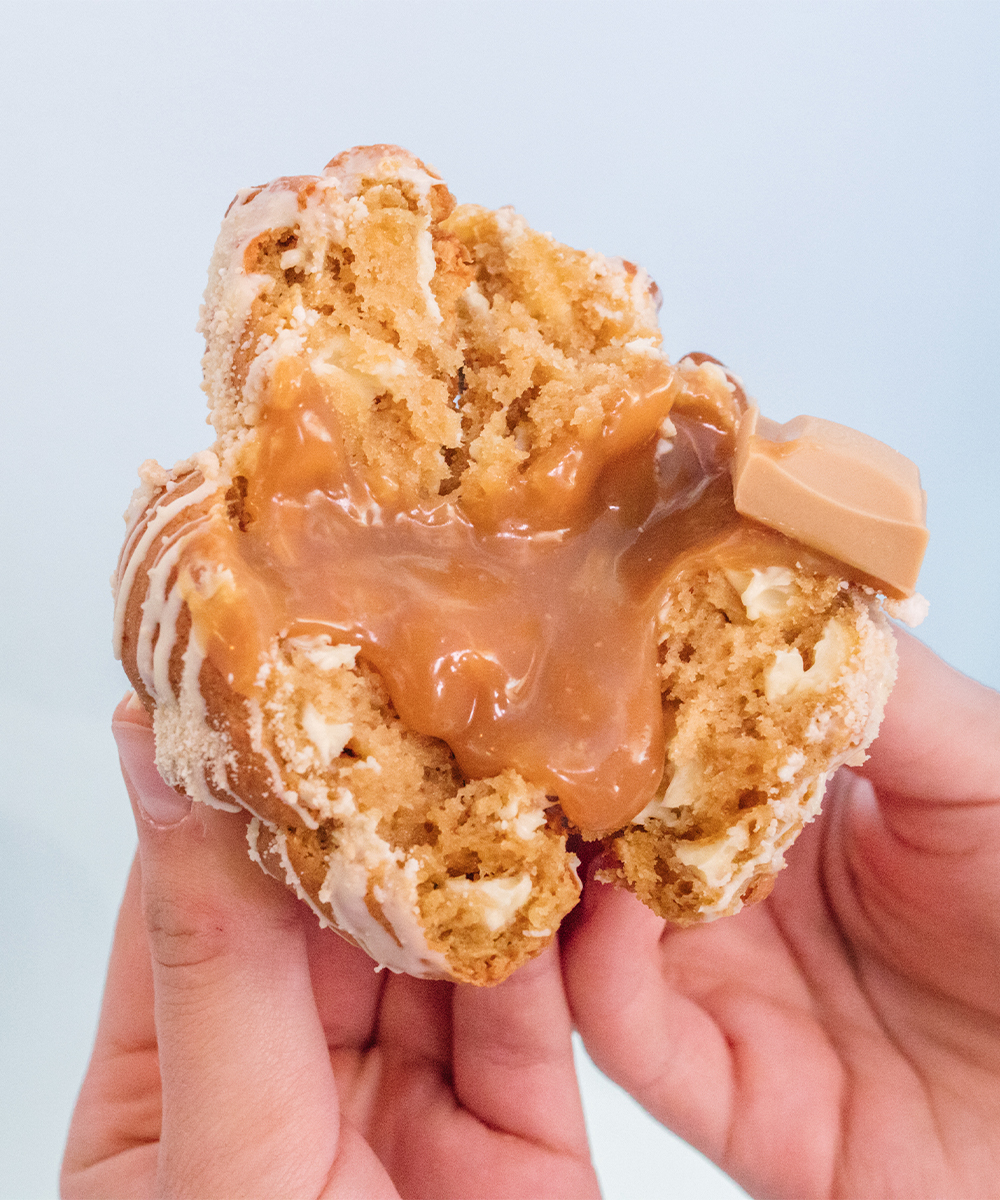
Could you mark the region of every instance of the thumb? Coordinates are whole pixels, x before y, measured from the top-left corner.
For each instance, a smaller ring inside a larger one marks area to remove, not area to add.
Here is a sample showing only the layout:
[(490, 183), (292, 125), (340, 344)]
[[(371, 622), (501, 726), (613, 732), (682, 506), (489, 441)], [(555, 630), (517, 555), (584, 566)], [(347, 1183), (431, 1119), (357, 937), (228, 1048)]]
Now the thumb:
[(827, 838), (831, 867), (826, 881), (849, 927), (863, 931), (873, 951), (890, 958), (911, 978), (931, 978), (944, 995), (959, 987), (966, 1002), (994, 1006), (996, 994), (995, 964), (1000, 937), (1000, 695), (953, 670), (914, 637), (899, 636), (900, 669), (882, 729), (862, 772), (841, 774), (826, 809), (843, 836)]
[(881, 824), (891, 843), (887, 848), (892, 856), (904, 848), (931, 858), (949, 857), (956, 879), (1000, 843), (1000, 694), (957, 672), (911, 635), (897, 634), (899, 672), (879, 736), (871, 747), (870, 758), (860, 772), (868, 784), (856, 779), (854, 788), (848, 788), (856, 833), (871, 834), (873, 822)]
[(913, 636), (897, 631), (899, 670), (896, 685), (889, 700), (883, 725), (862, 771), (883, 798), (890, 796), (933, 803), (994, 802), (1000, 799), (1000, 694), (953, 669)]
[(245, 815), (218, 812), (180, 796), (165, 784), (155, 768), (153, 731), (146, 716), (123, 704), (116, 710), (113, 727), (138, 832), (143, 891), (143, 911), (152, 962), (157, 1043), (162, 1081), (163, 1115), (157, 1186), (161, 1193), (179, 1196), (235, 1195), (252, 1196), (318, 1195), (343, 1166), (344, 1153), (363, 1169), (379, 1167), (351, 1138), (341, 1139), (337, 1096), (326, 1042), (313, 997), (301, 908), (291, 895), (260, 872), (247, 855)]
[(191, 798), (178, 792), (164, 781), (156, 768), (152, 751), (153, 737), (150, 720), (133, 693), (120, 703), (113, 716), (112, 728), (118, 749), (121, 767), (131, 800), (138, 806), (141, 816), (155, 825), (170, 826), (184, 819), (191, 810)]

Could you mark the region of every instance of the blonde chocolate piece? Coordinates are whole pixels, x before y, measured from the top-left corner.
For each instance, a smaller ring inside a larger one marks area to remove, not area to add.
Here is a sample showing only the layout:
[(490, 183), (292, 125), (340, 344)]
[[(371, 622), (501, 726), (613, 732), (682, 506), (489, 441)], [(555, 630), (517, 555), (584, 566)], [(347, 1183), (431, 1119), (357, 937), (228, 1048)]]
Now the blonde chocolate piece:
[(928, 539), (926, 524), (926, 499), (915, 464), (885, 444), (852, 428), (811, 416), (799, 416), (783, 424), (764, 418), (752, 404), (739, 423), (736, 452), (732, 465), (736, 510), (864, 572), (881, 583), (891, 596), (912, 596)]
[(205, 387), (217, 436), (213, 447), (171, 470), (145, 464), (116, 578), (115, 645), (141, 702), (153, 716), (160, 773), (199, 801), (248, 812), (250, 857), (293, 889), (321, 920), (391, 970), (487, 985), (499, 981), (546, 946), (580, 893), (570, 834), (604, 841), (606, 870), (658, 912), (682, 923), (715, 918), (765, 894), (789, 842), (816, 810), (828, 772), (860, 757), (875, 733), (896, 664), (881, 599), (836, 561), (736, 512), (730, 470), (746, 397), (737, 378), (703, 354), (671, 364), (661, 352), (654, 284), (633, 264), (560, 245), (509, 211), (457, 205), (436, 173), (397, 147), (375, 146), (342, 154), (320, 175), (284, 179), (240, 193), (222, 224), (203, 310)]

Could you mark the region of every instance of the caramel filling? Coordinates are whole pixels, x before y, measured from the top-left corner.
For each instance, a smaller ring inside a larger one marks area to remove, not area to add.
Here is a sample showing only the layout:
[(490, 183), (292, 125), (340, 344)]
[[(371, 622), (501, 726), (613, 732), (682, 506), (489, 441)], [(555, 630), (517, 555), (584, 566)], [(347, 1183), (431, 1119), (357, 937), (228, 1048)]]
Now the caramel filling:
[[(394, 705), (409, 728), (446, 741), (467, 778), (490, 777), (511, 766), (558, 799), (568, 819), (589, 837), (617, 830), (646, 806), (662, 781), (665, 741), (655, 625), (664, 590), (684, 569), (700, 565), (799, 564), (819, 570), (827, 565), (804, 547), (736, 513), (730, 473), (734, 442), (710, 410), (690, 412), (691, 396), (675, 405), (679, 389), (671, 367), (650, 379), (641, 395), (622, 397), (621, 414), (591, 444), (578, 444), (526, 480), (523, 491), (498, 495), (489, 522), (448, 496), (404, 511), (383, 508), (345, 455), (336, 415), (314, 376), (302, 364), (287, 359), (276, 366), (245, 470), (228, 493), (228, 516), (197, 533), (184, 592), (208, 657), (240, 694), (253, 698), (260, 666), (275, 637), (329, 634), (334, 642), (352, 642), (385, 679)], [(668, 413), (677, 433), (667, 442), (659, 430)]]

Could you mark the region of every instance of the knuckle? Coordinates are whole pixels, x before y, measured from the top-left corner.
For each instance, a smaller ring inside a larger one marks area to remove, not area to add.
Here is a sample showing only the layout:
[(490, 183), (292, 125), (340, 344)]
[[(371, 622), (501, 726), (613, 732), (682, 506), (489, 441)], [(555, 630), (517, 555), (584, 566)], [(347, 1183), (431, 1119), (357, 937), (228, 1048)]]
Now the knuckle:
[(224, 913), (216, 909), (180, 902), (175, 899), (158, 897), (148, 899), (145, 906), (146, 925), (151, 957), (155, 966), (175, 973), (199, 971), (226, 958), (229, 946), (228, 922)]

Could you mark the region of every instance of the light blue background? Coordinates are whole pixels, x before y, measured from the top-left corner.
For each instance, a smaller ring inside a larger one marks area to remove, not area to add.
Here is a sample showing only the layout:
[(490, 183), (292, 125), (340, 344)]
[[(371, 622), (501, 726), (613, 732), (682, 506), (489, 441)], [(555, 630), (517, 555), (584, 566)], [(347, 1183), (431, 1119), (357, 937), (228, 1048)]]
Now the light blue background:
[[(0, 1032), (0, 1196), (52, 1196), (63, 1135), (92, 1037), (112, 922), (134, 841), (107, 723), (125, 682), (109, 651), (109, 577), (123, 530), (120, 516), (144, 457), (169, 463), (207, 445), (194, 320), (218, 223), (235, 189), (283, 174), (317, 172), (333, 154), (357, 142), (398, 141), (437, 167), (460, 200), (515, 205), (535, 225), (569, 243), (631, 258), (647, 267), (664, 290), (662, 325), (668, 351), (707, 350), (732, 365), (774, 419), (810, 412), (857, 426), (895, 445), (922, 466), (932, 537), (920, 586), (933, 605), (921, 636), (959, 668), (993, 685), (1000, 683), (998, 485), (998, 165), (1000, 4), (924, 3), (425, 3), (37, 3), (1, 6), (0, 80), (3, 264), (0, 376), (0, 761), (3, 867)], [(652, 1122), (584, 1062), (584, 1088), (598, 1165), (608, 1197), (736, 1197), (738, 1189)]]

